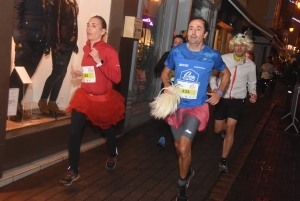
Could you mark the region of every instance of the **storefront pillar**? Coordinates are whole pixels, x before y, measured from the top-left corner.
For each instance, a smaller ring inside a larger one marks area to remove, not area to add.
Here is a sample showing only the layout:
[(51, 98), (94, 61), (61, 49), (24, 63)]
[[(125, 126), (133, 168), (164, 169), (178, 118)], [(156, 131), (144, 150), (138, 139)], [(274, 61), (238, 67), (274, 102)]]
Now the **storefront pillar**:
[(126, 109), (125, 120), (119, 123), (118, 126), (124, 128), (126, 123), (126, 119), (130, 118), (128, 114), (131, 109), (131, 105), (127, 102), (131, 103), (131, 96), (129, 95), (131, 90), (130, 86), (131, 80), (130, 82), (132, 71), (135, 67), (135, 62), (136, 58), (133, 58), (133, 54), (135, 54), (137, 42), (137, 40), (130, 38), (119, 37), (124, 33), (122, 33), (124, 26), (124, 22), (125, 16), (133, 16), (137, 17), (140, 0), (112, 0), (111, 9), (110, 20), (110, 24), (108, 38), (108, 43), (112, 45), (118, 51), (122, 76), (121, 82), (115, 86), (115, 89), (121, 93), (125, 98)]
[(8, 94), (10, 74), (10, 70), (11, 60), (8, 58), (11, 58), (11, 42), (13, 22), (13, 1), (0, 0), (0, 24), (5, 25), (0, 31), (0, 39), (1, 43), (0, 50), (0, 59), (1, 63), (0, 72), (1, 77), (0, 82), (0, 140), (0, 177), (2, 178), (5, 153), (5, 146), (6, 124), (7, 114), (8, 98)]

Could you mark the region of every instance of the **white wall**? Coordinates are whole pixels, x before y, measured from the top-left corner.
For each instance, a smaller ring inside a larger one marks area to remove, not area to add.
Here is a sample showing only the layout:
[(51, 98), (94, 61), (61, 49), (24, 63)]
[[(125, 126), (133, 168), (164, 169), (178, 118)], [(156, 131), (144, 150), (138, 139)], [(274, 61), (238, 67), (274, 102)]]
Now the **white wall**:
[[(63, 108), (67, 107), (69, 101), (74, 90), (80, 86), (80, 80), (72, 80), (70, 74), (71, 66), (80, 69), (82, 56), (83, 56), (83, 51), (82, 49), (86, 42), (86, 25), (90, 17), (95, 15), (99, 15), (103, 17), (106, 21), (109, 27), (109, 21), (111, 5), (111, 0), (77, 0), (79, 6), (78, 25), (78, 41), (79, 53), (77, 54), (73, 53), (68, 67), (68, 71), (63, 83), (62, 87), (57, 100), (59, 107)], [(25, 103), (33, 102), (33, 108), (36, 108), (42, 92), (44, 84), (46, 80), (51, 73), (52, 69), (52, 60), (50, 55), (43, 57), (37, 70), (35, 74), (32, 78), (33, 86), (29, 86), (26, 94), (24, 98)], [(14, 57), (14, 52), (12, 50), (12, 61)]]

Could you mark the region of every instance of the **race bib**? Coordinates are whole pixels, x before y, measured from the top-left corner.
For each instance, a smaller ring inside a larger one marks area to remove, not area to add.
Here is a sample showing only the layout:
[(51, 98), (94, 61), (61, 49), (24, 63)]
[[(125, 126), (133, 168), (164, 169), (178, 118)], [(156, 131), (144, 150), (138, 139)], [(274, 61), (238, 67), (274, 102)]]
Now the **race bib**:
[(182, 98), (191, 99), (196, 99), (197, 97), (198, 89), (200, 85), (201, 84), (188, 82), (180, 81), (180, 80), (176, 83), (179, 85), (178, 88), (180, 94)]
[(82, 82), (87, 83), (94, 83), (96, 82), (96, 78), (95, 73), (94, 66), (82, 66)]
[(269, 73), (267, 72), (263, 72), (261, 77), (264, 78), (269, 78)]

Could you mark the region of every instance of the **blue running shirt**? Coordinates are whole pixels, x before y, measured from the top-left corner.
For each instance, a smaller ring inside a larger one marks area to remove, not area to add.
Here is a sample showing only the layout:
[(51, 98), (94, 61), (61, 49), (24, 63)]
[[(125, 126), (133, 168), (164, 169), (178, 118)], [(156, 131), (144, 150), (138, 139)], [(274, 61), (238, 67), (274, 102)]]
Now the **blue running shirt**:
[(224, 70), (226, 66), (222, 59), (220, 54), (216, 51), (205, 45), (204, 45), (203, 49), (198, 52), (193, 52), (189, 50), (186, 43), (181, 45), (174, 47), (171, 51), (166, 61), (166, 65), (170, 70), (175, 70), (175, 74), (174, 83), (179, 85), (179, 90), (181, 94), (181, 101), (179, 105), (180, 108), (190, 108), (203, 105), (208, 98), (206, 94), (208, 85), (209, 79), (212, 69), (216, 69), (220, 71)]

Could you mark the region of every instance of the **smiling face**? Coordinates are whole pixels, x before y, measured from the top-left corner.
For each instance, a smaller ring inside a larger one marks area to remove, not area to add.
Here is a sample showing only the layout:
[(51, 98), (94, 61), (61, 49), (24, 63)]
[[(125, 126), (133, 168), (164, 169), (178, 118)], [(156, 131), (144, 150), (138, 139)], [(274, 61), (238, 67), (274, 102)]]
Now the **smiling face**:
[(248, 49), (248, 46), (247, 45), (243, 43), (238, 43), (240, 44), (235, 44), (234, 46), (234, 50), (232, 51), (234, 51), (236, 56), (241, 57), (245, 55)]
[(105, 35), (106, 31), (106, 29), (102, 27), (100, 19), (95, 18), (91, 18), (87, 24), (86, 33), (87, 31), (87, 38), (92, 42), (90, 43), (94, 43), (101, 40), (101, 38)]
[(189, 24), (188, 31), (188, 39), (189, 43), (197, 46), (198, 45), (203, 43), (203, 39), (207, 36), (208, 32), (205, 29), (204, 21), (200, 19), (194, 19), (196, 20), (192, 20)]

